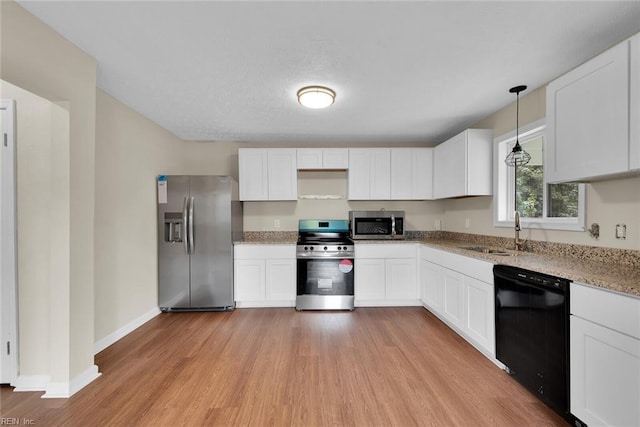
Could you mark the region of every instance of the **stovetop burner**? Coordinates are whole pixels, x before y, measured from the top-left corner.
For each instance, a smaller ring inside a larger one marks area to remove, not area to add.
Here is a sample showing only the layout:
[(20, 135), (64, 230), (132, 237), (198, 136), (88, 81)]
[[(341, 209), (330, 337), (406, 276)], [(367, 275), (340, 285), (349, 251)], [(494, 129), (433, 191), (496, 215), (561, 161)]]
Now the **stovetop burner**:
[(297, 246), (297, 258), (315, 257), (332, 258), (352, 258), (354, 254), (354, 249), (353, 242), (349, 237), (349, 233), (348, 220), (299, 220), (299, 232)]

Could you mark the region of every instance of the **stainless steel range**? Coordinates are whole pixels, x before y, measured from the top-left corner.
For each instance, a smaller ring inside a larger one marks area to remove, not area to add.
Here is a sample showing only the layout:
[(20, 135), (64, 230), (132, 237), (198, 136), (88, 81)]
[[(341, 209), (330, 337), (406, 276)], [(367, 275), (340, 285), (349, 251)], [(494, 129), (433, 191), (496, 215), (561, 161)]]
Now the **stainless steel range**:
[(300, 220), (297, 247), (297, 287), (296, 310), (354, 310), (354, 248), (353, 243), (349, 237), (349, 220)]

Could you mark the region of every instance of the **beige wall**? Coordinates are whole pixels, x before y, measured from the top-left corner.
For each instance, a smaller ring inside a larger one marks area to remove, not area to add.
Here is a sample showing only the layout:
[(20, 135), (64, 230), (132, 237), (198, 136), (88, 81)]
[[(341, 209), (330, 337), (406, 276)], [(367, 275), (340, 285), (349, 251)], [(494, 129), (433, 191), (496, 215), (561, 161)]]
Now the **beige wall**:
[[(67, 138), (51, 140), (50, 156), (38, 153), (39, 158), (50, 170), (51, 202), (47, 209), (34, 214), (56, 219), (56, 225), (46, 225), (44, 218), (41, 225), (48, 228), (44, 234), (58, 237), (61, 232), (66, 237), (50, 242), (48, 281), (40, 282), (41, 289), (55, 290), (57, 301), (49, 300), (51, 339), (49, 373), (51, 380), (49, 394), (64, 394), (76, 377), (89, 382), (96, 373), (93, 362), (93, 297), (94, 255), (93, 246), (94, 224), (94, 172), (96, 62), (12, 1), (1, 1), (0, 6), (1, 53), (0, 64), (0, 78), (57, 104), (66, 106), (70, 119)], [(26, 332), (20, 323), (20, 339), (30, 343)], [(22, 254), (21, 263), (30, 263), (32, 254)], [(40, 351), (38, 348), (20, 348), (27, 353)], [(21, 374), (26, 374), (21, 366)]]
[[(586, 184), (586, 222), (588, 227), (592, 223), (599, 223), (601, 236), (598, 240), (593, 239), (585, 232), (530, 229), (524, 231), (524, 237), (536, 240), (640, 250), (640, 176), (607, 180)], [(444, 201), (443, 228), (450, 231), (511, 237), (514, 231), (510, 228), (493, 227), (493, 197), (480, 197)], [(520, 103), (520, 125), (525, 125), (545, 117), (545, 87), (522, 96)], [(515, 102), (476, 124), (472, 127), (493, 129), (496, 137), (515, 130)], [(627, 224), (627, 237), (624, 241), (615, 238), (615, 224)], [(470, 218), (471, 227), (465, 228), (465, 219)]]
[(184, 174), (184, 143), (175, 136), (98, 89), (96, 115), (96, 157), (95, 258), (95, 338), (97, 342), (145, 314), (157, 308), (157, 247), (155, 178), (160, 174)]

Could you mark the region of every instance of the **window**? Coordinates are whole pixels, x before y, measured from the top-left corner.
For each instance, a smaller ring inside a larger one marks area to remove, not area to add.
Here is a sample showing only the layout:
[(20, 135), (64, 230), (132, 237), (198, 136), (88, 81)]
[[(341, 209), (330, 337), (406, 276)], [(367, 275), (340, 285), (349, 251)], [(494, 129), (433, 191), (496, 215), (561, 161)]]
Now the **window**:
[(517, 209), (520, 213), (522, 226), (526, 228), (556, 229), (582, 231), (585, 223), (584, 208), (585, 193), (584, 184), (547, 184), (544, 175), (544, 151), (545, 125), (543, 119), (520, 129), (519, 141), (524, 150), (532, 156), (529, 164), (517, 167), (517, 176), (515, 178), (516, 168), (506, 166), (504, 159), (515, 144), (515, 132), (496, 138), (494, 142), (495, 163), (494, 176), (494, 226), (513, 227), (515, 206), (514, 201), (517, 197)]

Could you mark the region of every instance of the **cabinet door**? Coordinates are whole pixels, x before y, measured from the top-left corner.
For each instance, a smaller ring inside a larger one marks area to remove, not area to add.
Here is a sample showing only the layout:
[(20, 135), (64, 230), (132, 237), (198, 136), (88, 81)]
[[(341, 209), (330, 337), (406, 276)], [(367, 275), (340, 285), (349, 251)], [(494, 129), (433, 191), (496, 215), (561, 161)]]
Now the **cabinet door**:
[(491, 355), (495, 355), (495, 324), (494, 301), (494, 288), (492, 284), (485, 283), (477, 279), (466, 276), (464, 278), (466, 300), (465, 305), (466, 314), (465, 317), (465, 331), (471, 338), (488, 351)]
[(297, 200), (297, 179), (296, 156), (296, 149), (268, 149), (268, 190), (269, 200)]
[(408, 200), (412, 198), (412, 160), (413, 150), (409, 148), (397, 148), (391, 150), (391, 192), (390, 197), (394, 200)]
[(323, 168), (328, 169), (348, 169), (349, 153), (348, 149), (344, 148), (336, 148), (334, 149), (323, 149)]
[(296, 261), (288, 259), (268, 259), (266, 262), (266, 299), (273, 301), (295, 301), (296, 295)]
[(545, 147), (545, 174), (549, 182), (557, 182), (577, 180), (627, 171), (629, 167), (629, 42), (627, 41), (612, 48), (550, 83), (547, 88), (547, 127)]
[(369, 198), (372, 200), (390, 200), (390, 194), (391, 168), (390, 149), (386, 148), (375, 148), (370, 150), (369, 148), (370, 154)]
[(240, 200), (253, 201), (268, 200), (269, 196), (268, 189), (268, 184), (267, 149), (238, 149), (239, 165), (239, 196)]
[(387, 259), (385, 268), (386, 278), (386, 298), (389, 300), (418, 300), (416, 269), (416, 259)]
[(297, 148), (297, 169), (322, 169), (323, 165), (323, 149), (305, 148)]
[(631, 125), (629, 137), (630, 137), (630, 170), (640, 170), (640, 33), (630, 39), (630, 125)]
[(411, 199), (418, 200), (428, 200), (433, 198), (433, 148), (419, 148), (412, 150), (411, 163)]
[(443, 272), (443, 268), (424, 259), (421, 262), (421, 273), (420, 277), (421, 283), (421, 297), (422, 303), (433, 311), (439, 314), (442, 313), (443, 293), (444, 285)]
[(572, 413), (588, 425), (640, 426), (640, 352), (640, 340), (572, 315), (570, 319), (570, 396), (571, 400), (570, 409)]
[(464, 294), (464, 288), (463, 275), (448, 269), (444, 269), (443, 275), (444, 281), (444, 290), (443, 313), (446, 319), (450, 321), (454, 325), (462, 329), (464, 326), (464, 303), (465, 299)]
[(263, 301), (265, 298), (265, 260), (240, 260), (236, 259), (234, 263), (234, 298), (236, 302)]
[(386, 296), (385, 281), (385, 261), (382, 259), (355, 259), (355, 299), (360, 301), (373, 300), (385, 300)]
[(450, 174), (452, 165), (451, 154), (451, 145), (445, 142), (435, 147), (433, 153), (433, 198), (438, 199), (449, 197), (452, 193)]
[(457, 135), (448, 141), (447, 142), (450, 146), (450, 151), (448, 161), (449, 196), (450, 197), (455, 197), (467, 195), (467, 176), (468, 172), (467, 157), (467, 143), (468, 131), (466, 131)]
[(369, 150), (365, 148), (349, 149), (348, 189), (348, 199), (353, 200), (369, 200), (370, 171)]

